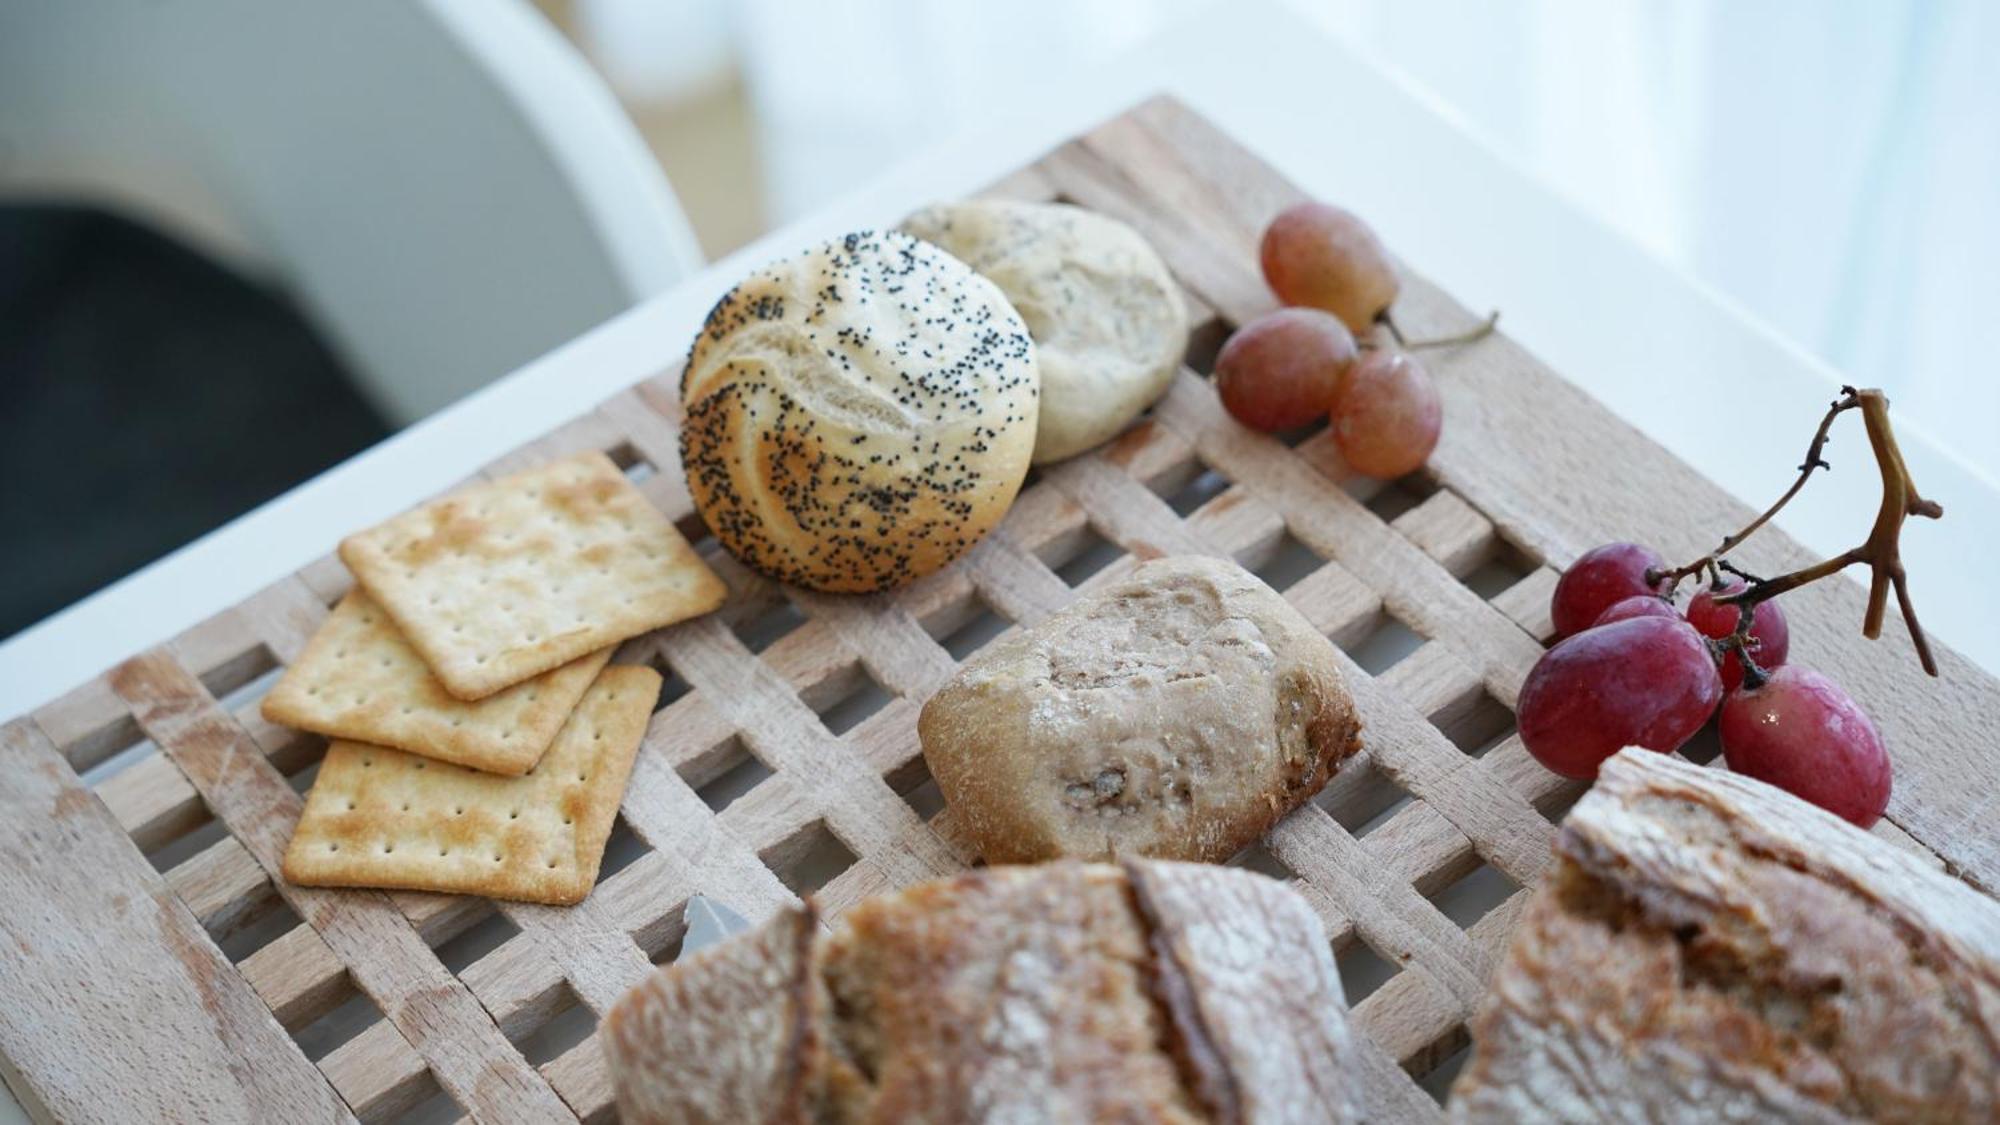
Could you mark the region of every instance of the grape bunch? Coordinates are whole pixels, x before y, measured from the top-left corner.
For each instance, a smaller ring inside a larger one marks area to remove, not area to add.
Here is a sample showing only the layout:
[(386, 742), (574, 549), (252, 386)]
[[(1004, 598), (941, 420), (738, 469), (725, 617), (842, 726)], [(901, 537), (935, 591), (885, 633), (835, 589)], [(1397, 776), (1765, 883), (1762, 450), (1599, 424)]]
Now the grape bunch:
[[(1517, 700), (1520, 735), (1529, 752), (1550, 769), (1571, 778), (1593, 778), (1602, 761), (1629, 744), (1669, 753), (1679, 748), (1716, 716), (1725, 759), (1731, 770), (1766, 781), (1866, 828), (1880, 818), (1889, 798), (1892, 771), (1878, 730), (1851, 697), (1821, 673), (1790, 664), (1786, 615), (1776, 600), (1757, 601), (1743, 651), (1722, 642), (1738, 631), (1740, 608), (1722, 599), (1745, 592), (1741, 580), (1697, 590), (1683, 611), (1675, 608), (1667, 565), (1655, 551), (1633, 543), (1612, 543), (1585, 553), (1558, 581), (1550, 607), (1560, 641), (1536, 662)], [(1746, 652), (1756, 673), (1743, 666)]]
[(1350, 212), (1319, 202), (1305, 202), (1282, 211), (1264, 231), (1259, 257), (1266, 281), (1285, 307), (1245, 324), (1230, 337), (1216, 358), (1217, 390), (1226, 409), (1243, 424), (1268, 433), (1296, 429), (1328, 416), (1333, 440), (1350, 468), (1369, 476), (1388, 479), (1414, 471), (1428, 459), (1442, 431), (1442, 400), (1428, 370), (1410, 354), (1373, 345), (1373, 329), (1384, 322), (1400, 287), (1396, 272), (1375, 232)]
[[(1814, 434), (1793, 484), (1776, 502), (1705, 557), (1671, 569), (1655, 551), (1634, 543), (1610, 543), (1583, 554), (1557, 582), (1550, 610), (1558, 642), (1542, 655), (1524, 682), (1516, 705), (1520, 734), (1529, 752), (1555, 773), (1593, 779), (1602, 761), (1629, 744), (1672, 753), (1714, 717), (1725, 761), (1736, 772), (1767, 782), (1866, 829), (1884, 815), (1892, 789), (1892, 768), (1879, 730), (1850, 695), (1822, 673), (1790, 663), (1790, 629), (1777, 596), (1860, 564), (1872, 571), (1862, 635), (1878, 638), (1892, 589), (1922, 669), (1933, 677), (1940, 671), (1912, 604), (1899, 547), (1908, 517), (1942, 518), (1943, 506), (1919, 494), (1897, 444), (1882, 391), (1843, 387)], [(1722, 557), (1770, 522), (1826, 463), (1823, 454), (1834, 421), (1848, 411), (1860, 412), (1883, 481), (1880, 506), (1864, 543), (1819, 562), (1769, 579), (1753, 577)], [(1681, 580), (1706, 575), (1706, 584), (1679, 610), (1673, 598)]]

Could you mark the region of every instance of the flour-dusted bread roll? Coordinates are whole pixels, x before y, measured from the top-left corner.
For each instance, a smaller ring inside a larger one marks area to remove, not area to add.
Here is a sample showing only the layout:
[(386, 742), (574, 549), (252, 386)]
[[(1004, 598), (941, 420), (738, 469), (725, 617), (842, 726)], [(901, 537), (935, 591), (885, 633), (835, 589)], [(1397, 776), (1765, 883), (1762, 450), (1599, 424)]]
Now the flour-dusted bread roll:
[(681, 385), (686, 412), (680, 451), (694, 504), (720, 543), (747, 565), (780, 580), (823, 591), (866, 592), (898, 586), (948, 565), (1002, 518), (1025, 476), (1035, 439), (1039, 380), (1034, 347), (1024, 325), (998, 289), (947, 253), (901, 232), (862, 232), (822, 245), (752, 275), (717, 303), (693, 346)]
[(904, 220), (904, 229), (940, 246), (995, 283), (1019, 311), (1035, 341), (1042, 379), (1040, 419), (1033, 460), (1043, 464), (1069, 457), (1112, 438), (1167, 389), (1185, 354), (1189, 327), (1180, 291), (1163, 261), (1141, 235), (1123, 223), (1075, 206), (990, 200), (933, 206)]
[(1200, 556), (1148, 561), (1126, 578), (987, 648), (924, 705), (918, 725), (925, 759), (957, 821), (988, 862), (1032, 862), (1063, 855), (1094, 859), (1136, 855), (1219, 862), (1255, 841), (1275, 822), (1323, 788), (1341, 762), (1359, 749), (1359, 723), (1329, 643), (1277, 593), (1233, 562)]
[(1518, 923), (1473, 1030), (1474, 1055), (1452, 1091), (1452, 1117), (1461, 1122), (1989, 1122), (2000, 1120), (2000, 905), (1895, 847), (1759, 781), (1629, 748), (1608, 761), (1559, 834), (1557, 862)]
[(979, 870), (861, 903), (822, 931), (811, 907), (789, 909), (758, 930), (669, 966), (640, 984), (610, 1011), (603, 1035), (622, 1120), (631, 1125), (659, 1123), (1122, 1122), (1336, 1123), (1354, 1120), (1359, 1070), (1340, 983), (1322, 926), (1301, 897), (1277, 881), (1236, 869), (1128, 860), (1123, 866), (1069, 864)]

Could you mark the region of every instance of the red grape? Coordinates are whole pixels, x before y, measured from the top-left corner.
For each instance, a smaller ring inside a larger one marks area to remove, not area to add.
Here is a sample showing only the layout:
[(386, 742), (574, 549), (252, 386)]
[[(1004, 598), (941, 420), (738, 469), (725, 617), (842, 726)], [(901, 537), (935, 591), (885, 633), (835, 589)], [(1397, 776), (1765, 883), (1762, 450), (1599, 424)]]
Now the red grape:
[(1607, 609), (1594, 621), (1593, 626), (1599, 626), (1642, 616), (1677, 618), (1681, 615), (1669, 601), (1655, 594), (1641, 594), (1625, 598), (1615, 603)]
[(1884, 744), (1871, 721), (1850, 696), (1824, 675), (1807, 668), (1788, 665), (1777, 669), (1762, 686), (1730, 692), (1722, 707), (1718, 724), (1725, 760), (1732, 771), (1769, 783), (1864, 828), (1872, 826), (1884, 812), (1890, 795), (1892, 772)]
[[(1752, 659), (1761, 668), (1768, 671), (1784, 664), (1789, 652), (1789, 630), (1783, 611), (1773, 599), (1758, 603), (1754, 610), (1750, 635)], [(1712, 638), (1722, 638), (1734, 633), (1740, 619), (1740, 609), (1734, 605), (1717, 605), (1717, 591), (1711, 586), (1700, 591), (1691, 600), (1686, 610), (1686, 618), (1697, 630)], [(1727, 653), (1720, 670), (1725, 688), (1733, 690), (1742, 683), (1744, 672), (1739, 655), (1733, 650)], [(1745, 584), (1739, 580), (1731, 580), (1719, 593), (1726, 595), (1745, 589)]]
[(1355, 335), (1365, 334), (1393, 302), (1400, 288), (1396, 273), (1380, 240), (1364, 222), (1350, 212), (1320, 202), (1305, 202), (1283, 210), (1266, 229), (1260, 245), (1260, 261), (1265, 278), (1278, 298), (1287, 305), (1316, 307), (1337, 315)]
[(1273, 312), (1242, 326), (1229, 337), (1217, 356), (1215, 365), (1216, 385), (1224, 406), (1239, 421), (1255, 429), (1274, 432), (1307, 425), (1325, 414), (1341, 380), (1355, 362), (1356, 346), (1352, 335), (1339, 319), (1318, 309), (1285, 309)]
[(1437, 444), (1442, 425), (1442, 403), (1432, 379), (1423, 366), (1407, 354), (1376, 350), (1365, 353), (1351, 368), (1333, 396), (1330, 409), (1332, 436), (1346, 463), (1361, 474), (1384, 479), (1399, 477), (1422, 466)]
[(1723, 694), (1716, 667), (1704, 640), (1685, 621), (1646, 615), (1589, 629), (1557, 644), (1539, 659), (1521, 688), (1517, 709), (1519, 732), (1527, 749), (1549, 770), (1574, 778), (1593, 778), (1601, 762), (1628, 744), (1665, 752), (1677, 749), (1705, 724)]
[(1657, 589), (1646, 581), (1646, 570), (1665, 570), (1664, 560), (1650, 548), (1630, 543), (1613, 543), (1595, 548), (1581, 556), (1559, 579), (1552, 598), (1551, 613), (1557, 637), (1567, 637), (1591, 626), (1601, 614), (1615, 603), (1635, 595), (1657, 593)]

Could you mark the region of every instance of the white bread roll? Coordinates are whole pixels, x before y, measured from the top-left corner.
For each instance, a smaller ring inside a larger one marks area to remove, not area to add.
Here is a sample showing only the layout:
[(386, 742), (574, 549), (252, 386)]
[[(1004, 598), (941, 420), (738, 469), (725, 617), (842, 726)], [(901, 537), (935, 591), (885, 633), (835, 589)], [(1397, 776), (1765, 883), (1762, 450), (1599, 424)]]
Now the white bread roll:
[(940, 246), (995, 283), (1018, 310), (1035, 342), (1042, 381), (1040, 417), (1033, 459), (1039, 465), (1073, 456), (1112, 438), (1166, 390), (1185, 355), (1189, 330), (1181, 294), (1165, 263), (1141, 235), (1123, 223), (1072, 205), (986, 200), (933, 206), (907, 218), (903, 228)]
[(1034, 347), (1023, 322), (997, 288), (949, 254), (904, 233), (854, 233), (756, 272), (717, 303), (693, 346), (681, 384), (687, 417), (680, 441), (691, 498), (720, 543), (745, 564), (782, 581), (829, 592), (870, 592), (905, 584), (950, 564), (1002, 518), (1025, 476), (1035, 439), (1039, 380)]

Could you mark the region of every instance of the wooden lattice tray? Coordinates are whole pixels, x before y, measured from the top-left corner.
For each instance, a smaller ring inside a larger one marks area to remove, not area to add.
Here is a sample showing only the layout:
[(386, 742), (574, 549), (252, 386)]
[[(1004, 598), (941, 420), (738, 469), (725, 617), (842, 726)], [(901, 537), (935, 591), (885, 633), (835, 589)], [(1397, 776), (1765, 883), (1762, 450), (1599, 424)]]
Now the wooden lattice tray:
[[(677, 371), (668, 370), (486, 469), (490, 475), (584, 448), (608, 450), (733, 587), (722, 612), (627, 643), (618, 659), (653, 663), (668, 676), (594, 894), (567, 911), (444, 896), (298, 889), (275, 874), (324, 742), (261, 721), (256, 701), (351, 582), (331, 555), (0, 730), (0, 1073), (33, 1113), (69, 1120), (404, 1118), (611, 1119), (615, 1114), (594, 1024), (625, 988), (677, 954), (687, 896), (702, 891), (758, 919), (798, 894), (814, 892), (831, 916), (869, 894), (956, 871), (973, 862), (925, 770), (914, 731), (920, 703), (983, 643), (1152, 556), (1225, 553), (1266, 578), (1339, 646), (1366, 725), (1366, 753), (1240, 861), (1292, 880), (1323, 917), (1367, 1048), (1366, 1097), (1376, 1120), (1434, 1120), (1490, 965), (1579, 788), (1538, 768), (1515, 737), (1510, 706), (1550, 632), (1547, 601), (1559, 567), (1596, 542), (1635, 537), (1690, 558), (1746, 514), (1741, 506), (1500, 336), (1429, 358), (1447, 399), (1445, 439), (1426, 472), (1387, 484), (1349, 477), (1323, 430), (1272, 440), (1233, 425), (1203, 375), (1228, 328), (1272, 307), (1253, 253), (1260, 225), (1297, 191), (1179, 104), (1156, 100), (1123, 115), (992, 187), (995, 195), (1075, 201), (1133, 223), (1164, 253), (1197, 312), (1188, 369), (1148, 416), (1109, 447), (1034, 474), (1001, 528), (956, 566), (891, 597), (836, 598), (777, 587), (722, 556), (693, 514), (676, 457)], [(1989, 891), (2000, 885), (2000, 787), (1979, 752), (2000, 724), (2000, 685), (1948, 651), (1941, 681), (1923, 680), (1906, 640), (1859, 641), (1860, 588), (1826, 582), (1788, 596), (1797, 654), (1852, 688), (1884, 728), (1898, 767), (1891, 817), (1877, 830)], [(1465, 327), (1474, 316), (1413, 275), (1395, 311), (1405, 330), (1429, 336)], [(1742, 561), (1775, 569), (1803, 553), (1772, 531)]]

